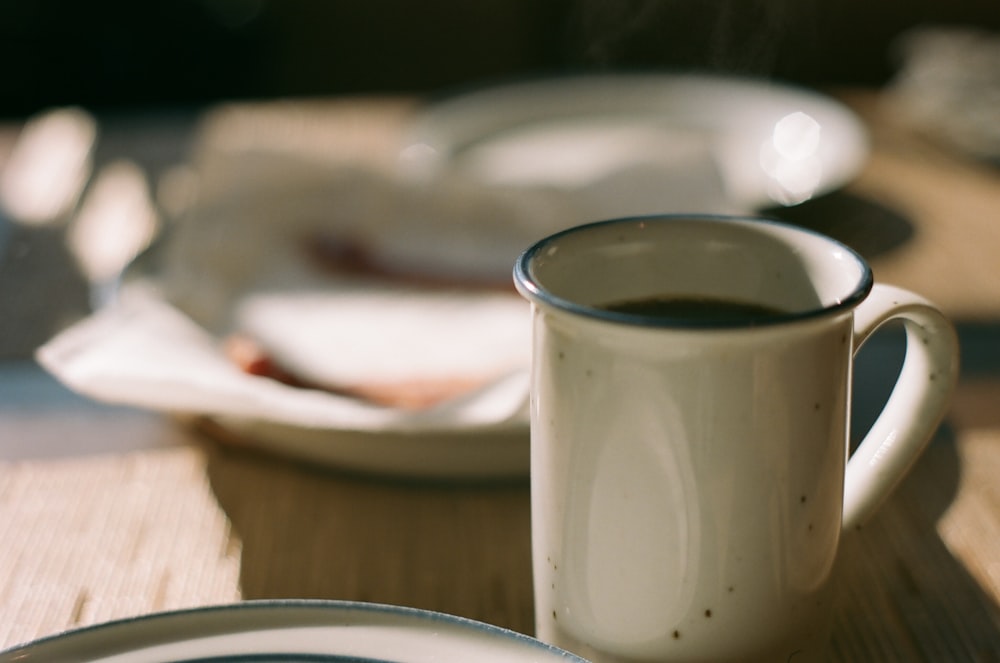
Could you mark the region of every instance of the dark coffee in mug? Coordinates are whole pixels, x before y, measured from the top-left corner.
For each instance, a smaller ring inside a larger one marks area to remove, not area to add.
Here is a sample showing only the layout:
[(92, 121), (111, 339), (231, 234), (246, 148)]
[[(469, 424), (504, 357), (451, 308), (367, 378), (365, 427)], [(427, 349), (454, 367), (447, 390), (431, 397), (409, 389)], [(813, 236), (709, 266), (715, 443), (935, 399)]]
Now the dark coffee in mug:
[(638, 298), (604, 304), (599, 307), (607, 311), (698, 324), (758, 324), (786, 314), (780, 309), (758, 303), (719, 298), (674, 295), (670, 294)]

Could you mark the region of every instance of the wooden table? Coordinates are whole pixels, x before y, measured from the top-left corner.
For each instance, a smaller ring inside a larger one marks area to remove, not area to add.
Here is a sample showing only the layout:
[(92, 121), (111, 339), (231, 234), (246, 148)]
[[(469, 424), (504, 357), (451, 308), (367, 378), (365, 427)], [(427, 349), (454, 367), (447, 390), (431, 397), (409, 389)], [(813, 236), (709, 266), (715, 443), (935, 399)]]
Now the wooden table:
[[(402, 481), (345, 474), (225, 445), (155, 414), (96, 405), (65, 392), (29, 362), (14, 357), (0, 365), (0, 473), (0, 649), (81, 625), (154, 611), (243, 600), (288, 597), (344, 599), (401, 604), (453, 613), (527, 632), (533, 631), (527, 482), (452, 484)], [(936, 301), (956, 322), (964, 344), (963, 375), (949, 418), (914, 471), (868, 527), (847, 537), (832, 656), (834, 661), (1000, 661), (1000, 205), (1000, 170), (961, 159), (900, 126), (873, 91), (851, 91), (841, 94), (871, 125), (874, 153), (866, 168), (846, 190), (782, 212), (788, 218), (840, 237), (871, 258), (878, 279), (914, 289)], [(364, 99), (320, 104), (309, 111), (328, 115), (329, 139), (351, 154), (383, 155), (413, 105), (399, 99)], [(879, 364), (878, 343), (869, 361)]]

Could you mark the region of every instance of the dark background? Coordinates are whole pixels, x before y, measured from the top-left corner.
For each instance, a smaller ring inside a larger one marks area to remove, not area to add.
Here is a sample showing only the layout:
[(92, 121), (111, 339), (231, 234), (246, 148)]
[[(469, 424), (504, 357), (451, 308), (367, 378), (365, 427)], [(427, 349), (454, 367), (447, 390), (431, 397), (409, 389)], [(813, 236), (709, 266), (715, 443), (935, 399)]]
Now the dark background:
[(138, 2), (131, 0), (0, 0), (0, 45), (4, 72), (0, 87), (0, 117), (21, 117), (53, 105), (78, 104), (97, 110), (157, 106), (194, 106), (215, 100), (344, 93), (438, 92), (471, 84), (531, 75), (614, 69), (694, 70), (757, 74), (809, 85), (880, 84), (895, 71), (891, 45), (897, 36), (913, 26), (929, 24), (1000, 28), (1000, 0), (185, 0)]

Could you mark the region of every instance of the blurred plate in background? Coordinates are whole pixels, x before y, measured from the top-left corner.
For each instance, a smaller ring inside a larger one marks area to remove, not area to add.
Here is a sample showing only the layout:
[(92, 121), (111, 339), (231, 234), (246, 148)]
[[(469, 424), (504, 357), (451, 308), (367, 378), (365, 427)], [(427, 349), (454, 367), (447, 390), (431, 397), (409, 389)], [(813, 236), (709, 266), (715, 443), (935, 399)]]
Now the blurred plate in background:
[(420, 181), (459, 176), (497, 187), (561, 191), (577, 200), (582, 211), (580, 222), (620, 216), (667, 212), (745, 212), (776, 204), (792, 205), (845, 184), (858, 172), (868, 156), (867, 132), (850, 110), (822, 94), (762, 80), (689, 75), (609, 74), (545, 79), (486, 88), (457, 95), (430, 104), (415, 118), (402, 153), (401, 165), (406, 175)]

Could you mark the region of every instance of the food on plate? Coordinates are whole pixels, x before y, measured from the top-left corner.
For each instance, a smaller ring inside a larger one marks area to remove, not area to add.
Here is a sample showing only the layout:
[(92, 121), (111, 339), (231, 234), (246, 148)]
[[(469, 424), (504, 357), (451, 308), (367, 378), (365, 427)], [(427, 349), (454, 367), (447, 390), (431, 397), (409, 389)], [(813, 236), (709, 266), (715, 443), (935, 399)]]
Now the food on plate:
[(448, 268), (433, 268), (425, 262), (408, 264), (404, 261), (388, 258), (363, 241), (353, 238), (326, 233), (311, 233), (303, 239), (302, 246), (307, 259), (317, 268), (335, 275), (358, 277), (406, 285), (413, 288), (452, 289), (482, 289), (514, 292), (513, 282), (507, 271), (480, 274)]
[(340, 395), (356, 398), (376, 405), (413, 411), (429, 408), (467, 393), (484, 385), (487, 380), (464, 377), (444, 378), (416, 378), (394, 382), (365, 382), (350, 384), (324, 384), (305, 378), (280, 364), (265, 348), (248, 336), (233, 334), (224, 340), (225, 355), (245, 372), (252, 375), (273, 379), (290, 386), (307, 389), (317, 389)]

